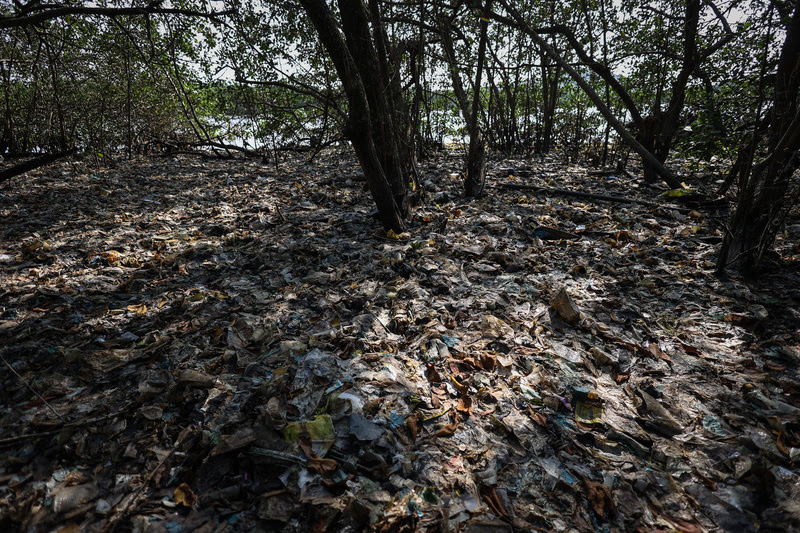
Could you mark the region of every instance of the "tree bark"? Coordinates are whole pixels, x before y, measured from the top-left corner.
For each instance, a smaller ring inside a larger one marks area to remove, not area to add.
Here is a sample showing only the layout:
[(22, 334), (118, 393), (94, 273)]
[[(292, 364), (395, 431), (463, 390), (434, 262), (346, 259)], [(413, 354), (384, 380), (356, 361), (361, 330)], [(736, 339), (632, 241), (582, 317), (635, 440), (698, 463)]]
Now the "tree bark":
[(441, 15), (439, 22), (441, 29), (439, 33), (444, 51), (453, 88), (454, 94), (458, 103), (462, 116), (467, 124), (471, 123), (472, 110), (470, 102), (462, 83), (457, 61), (455, 55), (455, 51), (452, 39), (452, 33), (451, 22)]
[(388, 103), (385, 99), (385, 93), (389, 88), (384, 86), (377, 53), (369, 28), (369, 17), (363, 3), (359, 0), (339, 0), (339, 9), (341, 13), (343, 34), (335, 17), (324, 0), (300, 0), (322, 43), (335, 66), (339, 77), (343, 84), (349, 102), (348, 119), (344, 134), (351, 140), (377, 208), (379, 219), (386, 229), (401, 233), (405, 228), (406, 188), (397, 157), (395, 133)]
[[(542, 83), (543, 95), (543, 131), (539, 151), (543, 154), (548, 154), (552, 148), (552, 143), (553, 129), (555, 118), (555, 112), (558, 100), (558, 87), (561, 74), (560, 65), (556, 64), (552, 69), (549, 65), (550, 57), (542, 50), (541, 57)], [(552, 75), (548, 77), (548, 72), (552, 70)]]
[(682, 188), (681, 181), (670, 171), (648, 150), (632, 135), (606, 105), (602, 98), (578, 71), (574, 69), (535, 29), (528, 24), (517, 9), (510, 5), (509, 0), (500, 0), (501, 4), (512, 15), (513, 21), (496, 15), (492, 17), (504, 22), (515, 24), (528, 34), (536, 44), (542, 48), (566, 73), (570, 75), (592, 101), (599, 111), (620, 136), (624, 142), (640, 155), (645, 162), (657, 170), (659, 176), (672, 188)]
[[(467, 124), (470, 140), (464, 184), (465, 194), (471, 197), (478, 197), (483, 191), (485, 180), (485, 142), (478, 126), (478, 119), (480, 100), (480, 84), (482, 65), (482, 59), (485, 55), (486, 39), (486, 23), (482, 21), (482, 31), (478, 54), (478, 65), (473, 96), (474, 100), (470, 101), (462, 82), (456, 57), (452, 37), (451, 21), (440, 14), (438, 18), (439, 32), (453, 87), (454, 94), (458, 103), (462, 116)], [(487, 1), (487, 7), (483, 12), (488, 13), (489, 6)]]
[(13, 166), (7, 169), (0, 171), (0, 184), (13, 177), (46, 165), (51, 163), (59, 159), (71, 155), (77, 150), (73, 148), (68, 150), (52, 154), (43, 155)]
[(467, 169), (464, 186), (466, 196), (473, 198), (481, 196), (485, 186), (486, 152), (485, 142), (479, 124), (482, 73), (485, 60), (488, 28), (488, 15), (491, 9), (491, 0), (485, 0), (485, 4), (480, 22), (480, 35), (472, 109), (472, 114), (469, 127), (470, 141), (467, 164)]
[(800, 0), (794, 0), (793, 12), (789, 22), (776, 73), (774, 99), (767, 138), (769, 151), (767, 157), (754, 166), (741, 188), (737, 205), (729, 232), (725, 235), (718, 259), (717, 270), (721, 273), (727, 271), (748, 276), (757, 276), (764, 254), (772, 245), (784, 218), (797, 202), (800, 195), (800, 136), (800, 110), (798, 104), (800, 81)]
[[(666, 111), (653, 117), (656, 121), (656, 128), (649, 131), (642, 129), (643, 137), (645, 133), (651, 136), (654, 156), (663, 164), (666, 160), (670, 152), (675, 134), (678, 128), (681, 114), (684, 108), (686, 93), (686, 87), (690, 77), (699, 64), (697, 46), (697, 33), (701, 6), (699, 0), (688, 0), (686, 6), (684, 30), (682, 67), (671, 88), (671, 95)], [(643, 161), (645, 182), (657, 182), (658, 170), (648, 163)]]

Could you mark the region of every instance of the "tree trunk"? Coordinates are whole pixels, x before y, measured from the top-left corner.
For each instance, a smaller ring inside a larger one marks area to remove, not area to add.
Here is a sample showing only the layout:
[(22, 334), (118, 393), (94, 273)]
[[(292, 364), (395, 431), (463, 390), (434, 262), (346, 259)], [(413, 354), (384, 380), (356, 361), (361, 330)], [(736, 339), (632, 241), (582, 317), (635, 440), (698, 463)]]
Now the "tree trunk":
[(466, 92), (463, 86), (457, 61), (455, 55), (455, 51), (452, 39), (452, 30), (450, 21), (442, 16), (440, 16), (439, 24), (441, 28), (440, 35), (445, 54), (445, 58), (448, 64), (448, 69), (453, 87), (454, 94), (463, 118), (468, 125), (471, 123), (472, 112), (471, 105)]
[[(661, 113), (660, 108), (654, 115), (655, 123), (649, 128), (642, 126), (642, 144), (652, 151), (657, 160), (663, 165), (671, 150), (674, 137), (678, 129), (681, 114), (685, 104), (686, 87), (691, 75), (698, 66), (697, 33), (701, 6), (699, 0), (688, 0), (686, 5), (683, 46), (682, 68), (672, 85), (670, 98), (666, 111)], [(658, 181), (658, 174), (657, 169), (647, 162), (643, 160), (645, 182), (652, 183)]]
[(592, 101), (598, 110), (620, 136), (624, 142), (640, 155), (644, 161), (653, 166), (658, 171), (658, 175), (672, 188), (682, 188), (680, 180), (661, 163), (651, 152), (641, 145), (604, 103), (602, 98), (578, 71), (571, 65), (532, 27), (526, 21), (519, 11), (511, 5), (508, 0), (499, 0), (514, 20), (504, 19), (494, 14), (494, 18), (507, 23), (515, 24), (528, 34), (536, 44), (542, 48), (581, 88)]
[(796, 172), (800, 166), (800, 110), (798, 104), (800, 81), (800, 0), (794, 0), (793, 14), (789, 22), (776, 73), (774, 101), (771, 113), (767, 142), (769, 150), (767, 157), (754, 166), (749, 176), (742, 185), (736, 209), (730, 229), (723, 240), (717, 264), (718, 272), (729, 271), (747, 276), (757, 276), (763, 255), (772, 245), (784, 218), (797, 201), (800, 194), (800, 175)]
[(467, 164), (467, 169), (464, 186), (466, 196), (473, 198), (479, 197), (483, 192), (485, 185), (486, 153), (485, 142), (479, 124), (482, 73), (485, 60), (488, 23), (487, 17), (491, 9), (491, 0), (486, 0), (480, 24), (480, 35), (472, 109), (472, 113), (469, 130), (470, 142)]
[[(551, 151), (552, 143), (553, 127), (554, 123), (556, 106), (558, 101), (558, 89), (561, 72), (558, 63), (554, 67), (550, 67), (550, 58), (543, 50), (541, 53), (541, 59), (543, 98), (543, 129), (540, 152), (545, 155)], [(549, 71), (552, 71), (552, 75), (548, 76)]]
[[(404, 220), (407, 204), (407, 188), (398, 156), (396, 132), (390, 103), (387, 99), (391, 88), (386, 86), (376, 46), (370, 31), (370, 20), (364, 3), (359, 0), (339, 0), (343, 34), (334, 15), (324, 0), (299, 0), (335, 66), (348, 98), (349, 108), (345, 134), (351, 141), (378, 209), (378, 217), (386, 229), (401, 233), (405, 228)], [(372, 20), (375, 28), (381, 22)]]

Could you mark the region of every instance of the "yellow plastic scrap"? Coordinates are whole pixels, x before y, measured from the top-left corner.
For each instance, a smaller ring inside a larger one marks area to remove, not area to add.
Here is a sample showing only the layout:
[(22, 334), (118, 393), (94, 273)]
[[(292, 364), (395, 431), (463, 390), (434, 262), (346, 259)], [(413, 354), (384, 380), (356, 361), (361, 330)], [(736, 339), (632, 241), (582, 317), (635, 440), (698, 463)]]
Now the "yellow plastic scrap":
[(588, 425), (593, 424), (602, 423), (603, 407), (604, 400), (599, 395), (597, 391), (583, 388), (576, 388), (573, 392), (574, 415), (577, 422)]
[(576, 401), (574, 408), (574, 412), (575, 420), (583, 424), (592, 424), (601, 423), (602, 421), (603, 407), (586, 403), (582, 401)]
[(674, 189), (664, 192), (663, 196), (667, 198), (685, 198), (695, 196), (697, 195), (697, 190), (690, 188), (685, 188), (681, 189)]
[(306, 435), (311, 439), (314, 450), (319, 456), (324, 456), (333, 444), (335, 440), (336, 436), (331, 417), (327, 414), (316, 416), (313, 420), (293, 422), (287, 425), (283, 432), (286, 442), (294, 442), (298, 440), (301, 435)]
[(425, 422), (436, 419), (443, 416), (449, 412), (452, 409), (448, 407), (448, 408), (438, 413), (433, 414), (429, 416), (423, 416), (421, 421)]

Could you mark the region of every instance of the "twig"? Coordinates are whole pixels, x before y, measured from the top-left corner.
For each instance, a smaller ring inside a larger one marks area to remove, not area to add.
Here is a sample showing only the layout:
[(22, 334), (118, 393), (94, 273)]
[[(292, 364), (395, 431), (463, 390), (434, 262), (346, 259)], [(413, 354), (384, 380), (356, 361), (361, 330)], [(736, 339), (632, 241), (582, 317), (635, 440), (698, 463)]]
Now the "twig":
[(280, 208), (280, 206), (276, 206), (276, 211), (279, 221), (284, 224), (287, 223), (287, 220)]
[(121, 522), (128, 514), (133, 506), (147, 487), (154, 476), (167, 460), (173, 456), (177, 448), (183, 444), (185, 437), (192, 433), (189, 431), (180, 433), (177, 441), (169, 452), (152, 470), (139, 488), (125, 506), (106, 526), (103, 530), (104, 533), (113, 533)]
[(247, 452), (248, 454), (262, 457), (266, 457), (274, 460), (280, 462), (292, 464), (298, 464), (305, 465), (307, 461), (298, 456), (283, 452), (276, 451), (259, 447), (250, 447)]
[(372, 312), (368, 312), (368, 314), (372, 316), (375, 320), (385, 331), (391, 335), (393, 334), (388, 328), (387, 326), (383, 324), (381, 320), (373, 313)]
[(627, 203), (674, 210), (679, 212), (688, 213), (692, 209), (685, 208), (648, 201), (616, 196), (583, 192), (564, 189), (555, 189), (533, 185), (519, 184), (500, 184), (501, 188), (516, 190), (529, 190), (564, 196), (569, 196), (586, 199), (599, 200), (620, 203)]
[(0, 449), (6, 445), (14, 444), (18, 442), (23, 441), (27, 439), (33, 439), (42, 437), (46, 437), (55, 435), (61, 432), (64, 429), (62, 428), (45, 432), (26, 434), (8, 438), (0, 440)]
[(60, 433), (66, 428), (73, 428), (90, 425), (101, 421), (117, 417), (121, 415), (121, 412), (114, 412), (114, 413), (91, 419), (87, 419), (75, 422), (68, 422), (57, 429), (51, 430), (50, 431), (20, 435), (3, 439), (0, 439), (0, 448), (12, 444), (29, 439), (34, 439), (52, 436)]
[(26, 387), (32, 391), (62, 422), (66, 424), (67, 422), (58, 412), (54, 407), (50, 404), (11, 366), (7, 361), (3, 355), (0, 355), (0, 358), (11, 371), (18, 378), (24, 383)]

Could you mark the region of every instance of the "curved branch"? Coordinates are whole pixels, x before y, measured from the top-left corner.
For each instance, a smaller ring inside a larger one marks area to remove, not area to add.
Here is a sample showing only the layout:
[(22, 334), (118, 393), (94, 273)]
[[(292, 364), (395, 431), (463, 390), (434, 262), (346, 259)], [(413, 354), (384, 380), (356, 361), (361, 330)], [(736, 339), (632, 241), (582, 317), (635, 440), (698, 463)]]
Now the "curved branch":
[(113, 17), (122, 16), (158, 14), (172, 14), (213, 19), (217, 17), (234, 14), (235, 10), (204, 12), (173, 8), (162, 8), (151, 4), (150, 6), (138, 8), (109, 8), (78, 6), (38, 6), (39, 11), (29, 15), (0, 16), (0, 29), (28, 26), (38, 24), (53, 19), (71, 15), (95, 15)]
[[(583, 63), (600, 76), (620, 98), (631, 116), (632, 120), (637, 126), (641, 125), (642, 119), (641, 113), (629, 93), (619, 82), (608, 67), (590, 57), (575, 36), (571, 29), (564, 25), (558, 25), (534, 29), (525, 22), (517, 11), (505, 6), (507, 11), (512, 14), (513, 18), (509, 18), (492, 12), (489, 17), (507, 26), (517, 28), (531, 36), (536, 41), (539, 35), (557, 33), (566, 37), (571, 47), (576, 53)], [(534, 32), (537, 37), (532, 36)]]
[(644, 161), (652, 166), (663, 180), (672, 188), (682, 188), (680, 180), (657, 159), (652, 153), (639, 143), (608, 107), (603, 100), (581, 74), (574, 69), (553, 47), (549, 45), (539, 32), (527, 23), (521, 13), (510, 4), (509, 0), (500, 0), (500, 2), (513, 19), (500, 16), (494, 13), (490, 16), (503, 23), (511, 22), (514, 26), (520, 28), (558, 64), (569, 74), (591, 100), (602, 115), (628, 145), (641, 156)]
[(630, 114), (632, 119), (635, 124), (640, 125), (642, 121), (642, 117), (636, 104), (628, 92), (616, 78), (608, 67), (592, 58), (585, 50), (576, 37), (572, 29), (565, 25), (557, 25), (552, 27), (540, 29), (536, 31), (541, 34), (545, 34), (558, 33), (565, 37), (582, 62), (601, 77), (619, 97)]
[(336, 114), (345, 119), (346, 115), (335, 100), (312, 87), (293, 80), (297, 85), (291, 83), (278, 81), (264, 81), (247, 79), (237, 74), (235, 79), (239, 83), (250, 85), (256, 85), (283, 88), (299, 94), (309, 96), (331, 107), (335, 110)]

